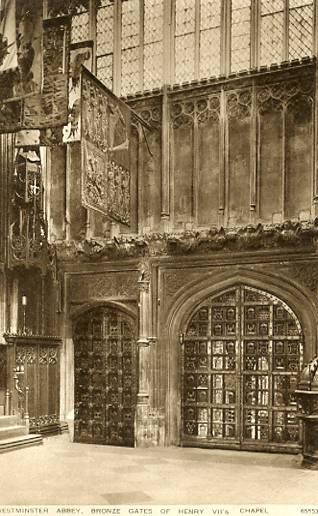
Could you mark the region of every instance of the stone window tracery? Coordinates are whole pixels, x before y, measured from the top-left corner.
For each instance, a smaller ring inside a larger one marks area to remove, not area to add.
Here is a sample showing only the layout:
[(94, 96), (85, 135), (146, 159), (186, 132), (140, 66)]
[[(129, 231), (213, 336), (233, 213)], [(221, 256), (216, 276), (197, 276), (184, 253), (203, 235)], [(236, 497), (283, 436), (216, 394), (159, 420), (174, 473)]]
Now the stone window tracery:
[(65, 14), (69, 3), (72, 16), (72, 42), (76, 43), (90, 39), (95, 40), (96, 72), (98, 78), (117, 95), (128, 95), (162, 86), (164, 84), (174, 84), (237, 72), (287, 60), (300, 59), (314, 54), (314, 22), (317, 6), (313, 0), (90, 0), (59, 0), (59, 9), (49, 0), (49, 5), (53, 5), (52, 16)]

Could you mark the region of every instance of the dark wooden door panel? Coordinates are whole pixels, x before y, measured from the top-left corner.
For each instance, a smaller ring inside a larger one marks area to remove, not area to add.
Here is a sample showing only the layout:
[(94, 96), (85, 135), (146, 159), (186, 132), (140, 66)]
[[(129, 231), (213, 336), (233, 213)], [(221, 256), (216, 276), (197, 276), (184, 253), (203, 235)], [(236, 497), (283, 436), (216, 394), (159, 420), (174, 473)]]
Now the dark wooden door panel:
[(74, 441), (81, 442), (129, 446), (134, 446), (134, 420), (137, 388), (136, 367), (136, 338), (134, 322), (117, 310), (104, 307), (84, 313), (74, 326), (75, 376), (75, 422)]

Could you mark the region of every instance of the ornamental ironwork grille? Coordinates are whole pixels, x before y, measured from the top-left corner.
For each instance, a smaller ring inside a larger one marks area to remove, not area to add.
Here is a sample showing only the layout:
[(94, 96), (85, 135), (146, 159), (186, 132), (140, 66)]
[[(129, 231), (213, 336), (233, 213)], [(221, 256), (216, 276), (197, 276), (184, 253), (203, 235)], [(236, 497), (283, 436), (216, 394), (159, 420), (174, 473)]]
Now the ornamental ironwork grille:
[[(72, 43), (91, 39), (95, 40), (96, 71), (98, 78), (117, 95), (126, 95), (168, 84), (178, 83), (231, 73), (289, 60), (297, 59), (314, 54), (314, 21), (317, 16), (317, 4), (312, 0), (120, 0), (67, 1), (72, 7)], [(67, 2), (58, 1), (62, 8), (51, 10), (54, 15), (65, 13)]]
[(300, 324), (294, 313), (284, 302), (265, 292), (247, 286), (238, 286), (215, 297), (204, 301), (195, 312), (191, 318), (182, 341), (182, 439), (184, 443), (188, 442), (238, 448), (256, 448), (268, 450), (298, 449), (299, 435), (299, 424), (297, 418), (297, 404), (294, 394), (302, 364), (302, 346), (303, 338)]
[(47, 223), (45, 218), (43, 202), (43, 188), (41, 158), (38, 146), (32, 147), (19, 147), (15, 160), (13, 175), (11, 179), (11, 195), (9, 241), (9, 261), (11, 266), (20, 263), (27, 266), (32, 265), (42, 265), (46, 262), (47, 254)]
[(134, 422), (137, 388), (136, 365), (137, 356), (136, 339), (134, 322), (128, 317), (119, 311), (106, 307), (102, 307), (83, 314), (76, 323), (74, 329), (75, 373), (75, 416), (74, 439), (77, 442), (118, 445), (134, 446)]

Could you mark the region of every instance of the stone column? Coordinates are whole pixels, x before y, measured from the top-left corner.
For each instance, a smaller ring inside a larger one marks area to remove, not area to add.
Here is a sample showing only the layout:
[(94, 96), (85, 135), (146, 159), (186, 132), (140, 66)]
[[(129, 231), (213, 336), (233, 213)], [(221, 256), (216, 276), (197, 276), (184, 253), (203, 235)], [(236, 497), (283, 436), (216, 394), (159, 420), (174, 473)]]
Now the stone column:
[(137, 405), (149, 405), (150, 376), (149, 372), (150, 364), (150, 353), (149, 328), (151, 299), (150, 294), (150, 273), (149, 264), (145, 261), (140, 264), (140, 274), (138, 282), (139, 292), (139, 337), (137, 343), (138, 349), (139, 375), (138, 382)]
[(156, 446), (158, 443), (158, 437), (157, 418), (155, 413), (150, 406), (150, 392), (151, 386), (150, 382), (151, 372), (151, 345), (154, 340), (150, 333), (151, 301), (151, 292), (150, 283), (151, 277), (149, 264), (145, 260), (140, 266), (140, 274), (138, 282), (139, 290), (139, 337), (137, 341), (138, 353), (138, 386), (135, 425), (135, 443), (137, 447), (143, 447)]

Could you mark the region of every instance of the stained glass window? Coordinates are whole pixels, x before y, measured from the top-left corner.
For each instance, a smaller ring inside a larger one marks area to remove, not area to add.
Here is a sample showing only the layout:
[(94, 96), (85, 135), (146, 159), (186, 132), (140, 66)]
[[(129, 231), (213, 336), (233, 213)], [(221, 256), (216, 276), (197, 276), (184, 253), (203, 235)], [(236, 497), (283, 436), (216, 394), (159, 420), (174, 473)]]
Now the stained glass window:
[(251, 29), (251, 0), (232, 0), (231, 38), (231, 71), (237, 71), (250, 68), (250, 51)]
[(289, 59), (300, 58), (304, 56), (311, 56), (313, 52), (313, 1), (311, 0), (303, 1), (305, 0), (289, 0)]
[(176, 0), (175, 9), (175, 82), (178, 83), (185, 81), (193, 80), (195, 77), (195, 2), (192, 0)]
[(144, 85), (144, 89), (151, 89), (162, 85), (163, 77), (163, 0), (147, 0), (144, 4)]
[(282, 61), (283, 57), (284, 25), (284, 0), (261, 0), (261, 40), (260, 65), (267, 65), (276, 62)]
[(220, 74), (220, 53), (221, 31), (221, 0), (200, 0), (200, 68), (199, 73), (201, 78)]
[(97, 77), (108, 87), (112, 90), (113, 82), (113, 59), (114, 15), (114, 8), (113, 3), (109, 0), (104, 0), (101, 7), (97, 12), (96, 31), (96, 42), (97, 64), (96, 62), (97, 70)]

